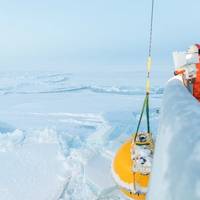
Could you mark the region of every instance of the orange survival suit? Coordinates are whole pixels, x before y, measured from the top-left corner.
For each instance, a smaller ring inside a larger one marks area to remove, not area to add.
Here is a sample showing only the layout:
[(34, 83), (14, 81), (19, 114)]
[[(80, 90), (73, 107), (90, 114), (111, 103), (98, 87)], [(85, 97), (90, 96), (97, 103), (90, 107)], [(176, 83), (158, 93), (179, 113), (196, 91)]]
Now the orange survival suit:
[(187, 52), (175, 52), (173, 53), (175, 65), (176, 69), (174, 73), (176, 75), (182, 75), (184, 84), (196, 99), (200, 101), (200, 44), (195, 44), (190, 47)]
[[(199, 56), (199, 62), (196, 64), (196, 78), (193, 84), (193, 96), (199, 100), (200, 102), (200, 57)], [(198, 55), (200, 56), (200, 46), (199, 44), (196, 44), (197, 49), (198, 51)]]

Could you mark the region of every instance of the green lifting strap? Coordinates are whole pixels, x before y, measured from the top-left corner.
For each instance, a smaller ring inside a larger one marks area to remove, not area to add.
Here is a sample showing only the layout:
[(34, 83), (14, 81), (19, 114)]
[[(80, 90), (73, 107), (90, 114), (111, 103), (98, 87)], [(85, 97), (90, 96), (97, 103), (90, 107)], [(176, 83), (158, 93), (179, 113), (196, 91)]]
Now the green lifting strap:
[(140, 116), (136, 131), (135, 133), (134, 142), (136, 141), (136, 137), (139, 131), (139, 130), (141, 123), (144, 113), (145, 109), (146, 110), (147, 126), (147, 130), (149, 134), (150, 132), (150, 126), (149, 111), (149, 94), (147, 93), (144, 100), (141, 113), (140, 112)]
[(152, 0), (151, 9), (151, 16), (150, 25), (149, 42), (149, 47), (147, 63), (147, 73), (146, 90), (146, 94), (143, 105), (139, 120), (135, 134), (134, 140), (135, 142), (138, 133), (143, 116), (145, 109), (146, 109), (147, 128), (148, 133), (150, 133), (150, 128), (149, 111), (149, 104), (150, 86), (150, 72), (152, 64), (151, 49), (152, 51), (152, 40), (153, 26), (154, 8), (154, 1), (156, 0)]
[(142, 109), (139, 120), (136, 131), (136, 135), (138, 133), (140, 126), (143, 116), (144, 112), (147, 102), (147, 96), (146, 94), (144, 101), (142, 108)]
[(149, 134), (150, 132), (150, 124), (149, 111), (149, 94), (147, 94), (147, 99), (146, 110), (147, 124), (147, 130)]

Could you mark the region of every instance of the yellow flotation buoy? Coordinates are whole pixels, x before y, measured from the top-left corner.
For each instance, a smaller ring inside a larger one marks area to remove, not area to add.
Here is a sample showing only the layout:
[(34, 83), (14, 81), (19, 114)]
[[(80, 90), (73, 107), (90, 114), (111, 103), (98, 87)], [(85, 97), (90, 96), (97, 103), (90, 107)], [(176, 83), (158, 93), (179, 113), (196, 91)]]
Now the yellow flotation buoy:
[(145, 200), (146, 198), (146, 194), (148, 187), (150, 174), (148, 173), (141, 173), (140, 171), (134, 172), (135, 161), (132, 157), (132, 152), (134, 151), (135, 145), (143, 145), (147, 146), (151, 149), (153, 150), (153, 141), (150, 135), (150, 140), (147, 141), (149, 142), (143, 142), (145, 143), (135, 141), (135, 143), (133, 143), (133, 138), (132, 138), (128, 140), (120, 147), (115, 156), (112, 163), (112, 174), (114, 178), (115, 181), (119, 187), (122, 193), (123, 193), (131, 199), (138, 200)]

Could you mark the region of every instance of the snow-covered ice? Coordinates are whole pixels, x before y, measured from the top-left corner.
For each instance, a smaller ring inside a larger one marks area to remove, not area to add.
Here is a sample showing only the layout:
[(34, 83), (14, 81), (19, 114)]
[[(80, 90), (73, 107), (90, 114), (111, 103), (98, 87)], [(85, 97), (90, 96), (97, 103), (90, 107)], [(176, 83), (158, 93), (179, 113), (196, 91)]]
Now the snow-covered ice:
[[(17, 72), (1, 72), (0, 77), (0, 162), (0, 196), (2, 200), (52, 199), (73, 200), (96, 200), (98, 195), (103, 195), (105, 191), (113, 188), (114, 184), (110, 172), (111, 161), (114, 154), (117, 149), (132, 133), (135, 129), (144, 96), (144, 89), (145, 81), (143, 78), (146, 71), (131, 67), (111, 70), (94, 71), (56, 72), (52, 71), (48, 72), (29, 71)], [(163, 85), (170, 75), (166, 72), (158, 79), (152, 80), (151, 113), (152, 130), (156, 135), (157, 127), (158, 111), (160, 106), (160, 102), (163, 92)], [(109, 199), (125, 199), (117, 190), (114, 195)], [(156, 75), (163, 74), (158, 71), (154, 71)], [(146, 124), (142, 124), (143, 129)]]
[(154, 158), (153, 170), (151, 180), (149, 195), (148, 199), (171, 200), (186, 200), (190, 199), (195, 200), (200, 199), (200, 160), (200, 133), (199, 129), (200, 125), (200, 104), (187, 90), (180, 79), (174, 78), (167, 83), (164, 94), (161, 114), (159, 132), (156, 143), (156, 148)]
[(27, 135), (23, 131), (15, 130), (14, 132), (0, 135), (0, 162), (1, 160), (0, 175), (1, 179), (0, 184), (0, 196), (2, 200), (30, 199), (31, 200), (57, 199), (62, 191), (66, 183), (68, 177), (65, 169), (65, 165), (64, 160), (61, 160), (59, 155), (60, 150), (60, 146), (56, 140), (50, 140), (51, 131), (48, 138), (46, 136), (48, 130), (42, 131), (39, 137), (34, 140), (27, 138)]

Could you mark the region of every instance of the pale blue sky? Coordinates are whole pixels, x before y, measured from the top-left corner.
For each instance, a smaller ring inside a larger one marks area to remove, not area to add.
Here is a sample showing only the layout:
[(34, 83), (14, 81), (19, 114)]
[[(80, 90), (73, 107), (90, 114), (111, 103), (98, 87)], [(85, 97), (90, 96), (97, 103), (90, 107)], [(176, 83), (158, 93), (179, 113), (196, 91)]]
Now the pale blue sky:
[[(18, 68), (52, 68), (56, 66), (71, 66), (82, 65), (95, 66), (108, 65), (108, 66), (143, 64), (147, 55), (147, 49), (151, 0), (66, 0), (11, 0), (1, 2), (0, 17), (0, 67), (13, 69)], [(199, 16), (200, 0), (195, 0), (191, 1), (185, 0), (155, 0), (155, 16), (153, 42), (153, 50), (154, 62), (158, 64), (171, 64), (171, 52), (174, 50), (183, 50), (193, 43), (200, 42), (200, 35)]]

